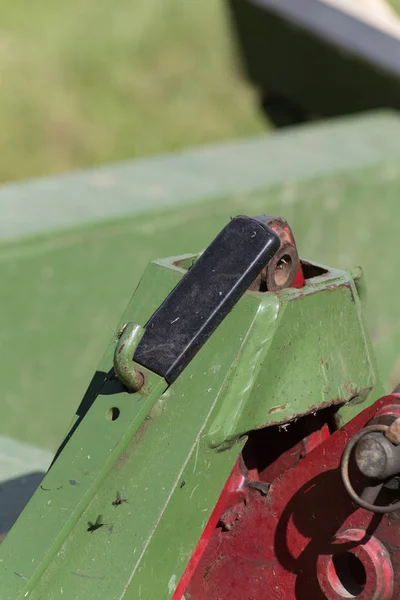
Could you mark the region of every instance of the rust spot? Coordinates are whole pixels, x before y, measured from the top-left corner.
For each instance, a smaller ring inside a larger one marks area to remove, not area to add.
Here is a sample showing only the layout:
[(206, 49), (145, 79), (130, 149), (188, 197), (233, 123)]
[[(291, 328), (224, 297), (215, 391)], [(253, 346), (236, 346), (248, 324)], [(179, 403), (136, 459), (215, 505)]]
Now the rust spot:
[(172, 262), (172, 265), (186, 271), (189, 270), (187, 266), (185, 264), (185, 260), (187, 260), (188, 259), (184, 259), (182, 260), (177, 260)]
[(120, 339), (125, 330), (127, 326), (127, 323), (124, 323), (118, 331), (117, 334), (117, 339)]
[(119, 347), (118, 351), (118, 355), (119, 353), (120, 355), (123, 350), (125, 346), (125, 343), (124, 343)]
[(284, 405), (275, 406), (277, 407), (272, 407), (268, 412), (268, 414), (272, 414), (273, 412), (285, 410), (287, 408), (287, 404), (282, 404)]
[(260, 215), (262, 222), (274, 230), (280, 240), (281, 244), (279, 249), (249, 288), (249, 290), (262, 293), (269, 292), (277, 293), (281, 290), (291, 287), (299, 268), (300, 262), (293, 234), (289, 225), (286, 220), (280, 217), (265, 215)]
[(146, 397), (150, 395), (154, 389), (153, 385), (149, 382), (148, 371), (144, 369), (139, 369), (135, 367), (136, 371), (143, 381), (139, 390), (135, 392), (131, 392), (138, 395), (137, 401), (142, 400), (142, 397)]
[(306, 291), (300, 293), (296, 297), (290, 300), (304, 299), (307, 291), (307, 297), (316, 294), (322, 293), (326, 293), (337, 290), (338, 288), (343, 287), (344, 283), (343, 282), (335, 283), (328, 285), (323, 288), (317, 286), (313, 287), (310, 283), (308, 286), (306, 281), (306, 285), (303, 289)]
[(224, 553), (220, 553), (206, 568), (205, 567), (203, 579), (208, 579), (210, 574), (213, 569), (219, 565), (224, 559), (226, 555)]
[[(306, 415), (314, 413), (331, 406), (337, 406), (344, 405), (357, 396), (363, 396), (371, 391), (370, 386), (361, 390), (353, 390), (347, 398), (334, 398), (317, 405), (311, 405), (304, 411), (300, 413), (295, 413), (284, 418), (284, 419), (276, 421), (274, 420), (268, 421), (256, 429), (261, 429), (265, 427), (280, 425), (285, 425)], [(275, 407), (270, 410), (268, 414), (282, 408), (283, 407)], [(286, 407), (288, 405), (282, 405)]]
[(180, 258), (172, 262), (172, 265), (183, 270), (184, 271), (189, 271), (192, 267), (198, 258), (198, 255), (195, 255), (191, 256), (187, 256), (184, 258)]
[(143, 372), (136, 369), (137, 374), (138, 388), (136, 391), (132, 391), (132, 393), (136, 393), (140, 392), (142, 396), (148, 396), (151, 391), (146, 383), (147, 383), (145, 375)]
[(121, 468), (124, 464), (128, 458), (132, 449), (133, 452), (135, 447), (139, 444), (152, 419), (150, 416), (150, 418), (146, 417), (132, 438), (127, 449), (122, 453), (113, 467), (113, 469), (117, 470)]
[(340, 283), (334, 283), (327, 285), (325, 289), (328, 291), (333, 291), (337, 289), (339, 287), (344, 285), (346, 284)]
[(118, 459), (113, 468), (117, 470), (123, 465), (126, 460), (128, 455), (126, 451), (124, 451)]
[(358, 395), (359, 392), (357, 391), (355, 387), (351, 381), (349, 381), (344, 384), (344, 386), (345, 392), (350, 396)]

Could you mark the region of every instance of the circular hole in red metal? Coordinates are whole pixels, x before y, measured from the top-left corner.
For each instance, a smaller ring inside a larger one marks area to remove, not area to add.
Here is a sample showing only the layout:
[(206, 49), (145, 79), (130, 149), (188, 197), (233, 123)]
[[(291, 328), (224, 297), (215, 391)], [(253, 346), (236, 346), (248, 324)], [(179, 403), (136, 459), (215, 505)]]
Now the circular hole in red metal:
[(343, 598), (357, 598), (364, 590), (366, 582), (366, 572), (363, 564), (361, 560), (351, 552), (343, 552), (332, 556), (332, 567), (329, 571), (328, 576), (333, 589)]

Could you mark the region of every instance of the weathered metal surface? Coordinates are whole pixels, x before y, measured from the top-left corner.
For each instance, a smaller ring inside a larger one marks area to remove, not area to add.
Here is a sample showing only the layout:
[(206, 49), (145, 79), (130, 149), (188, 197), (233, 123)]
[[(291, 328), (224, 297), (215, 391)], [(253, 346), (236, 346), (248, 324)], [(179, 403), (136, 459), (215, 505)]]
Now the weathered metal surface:
[[(396, 253), (387, 252), (398, 236), (400, 131), (399, 116), (379, 113), (313, 125), (262, 138), (91, 171), (0, 187), (1, 230), (0, 265), (2, 288), (0, 363), (3, 407), (0, 432), (55, 451), (85, 388), (116, 325), (149, 259), (200, 250), (233, 214), (259, 214), (265, 211), (284, 216), (294, 229), (300, 254), (347, 270), (362, 263), (368, 288), (366, 317), (383, 378), (390, 390), (400, 381), (399, 343), (397, 294), (381, 292), (394, 287), (393, 274), (399, 265)], [(35, 237), (5, 241), (7, 235), (20, 236), (30, 234)], [(68, 385), (59, 385), (65, 377), (68, 364)]]
[[(398, 515), (373, 515), (352, 503), (341, 481), (340, 464), (342, 453), (349, 439), (385, 407), (398, 402), (398, 398), (390, 396), (380, 400), (308, 453), (298, 456), (293, 450), (294, 437), (291, 443), (292, 462), (277, 460), (274, 476), (268, 466), (258, 474), (263, 479), (272, 482), (266, 497), (250, 487), (241, 515), (228, 531), (219, 526), (215, 529), (186, 590), (186, 597), (192, 600), (241, 600), (245, 597), (253, 600), (267, 595), (272, 600), (298, 600), (306, 597), (315, 600), (336, 600), (355, 597), (361, 600), (392, 600), (398, 597), (400, 590), (400, 547), (398, 541)], [(267, 459), (273, 443), (265, 429), (263, 440)], [(387, 490), (389, 496), (399, 492)]]
[[(28, 593), (29, 597), (60, 597), (67, 588), (70, 598), (95, 597), (107, 591), (107, 597), (138, 597), (139, 589), (146, 595), (154, 585), (162, 596), (169, 597), (192, 550), (197, 530), (200, 534), (220, 492), (220, 482), (226, 479), (242, 446), (240, 442), (231, 452), (215, 453), (205, 443), (203, 428), (228, 368), (252, 318), (253, 311), (251, 306), (242, 320), (242, 325), (225, 323), (220, 328), (225, 350), (221, 353), (221, 340), (210, 340), (207, 353), (200, 353), (174, 386), (158, 400), (131, 444), (134, 423), (131, 412), (137, 410), (136, 394), (126, 394), (117, 387), (101, 392), (59, 457), (16, 527), (3, 547), (3, 598), (13, 598)], [(177, 282), (178, 270), (151, 265), (135, 296), (135, 301), (124, 316), (123, 322), (139, 319), (143, 324), (158, 305), (158, 293), (165, 297)], [(180, 552), (169, 552), (167, 562), (157, 549), (171, 541), (171, 523), (180, 518)], [(109, 371), (116, 342), (114, 338), (98, 370), (104, 373)], [(121, 409), (120, 417), (113, 423), (104, 418), (111, 404)], [(47, 515), (43, 522), (39, 520), (39, 534), (34, 536), (34, 519), (41, 513)], [(118, 491), (127, 501), (117, 507), (113, 505)], [(115, 447), (115, 436), (121, 436), (124, 430), (123, 441)], [(155, 395), (146, 399), (148, 413)], [(21, 542), (26, 547), (24, 558), (20, 554)], [(106, 468), (99, 469), (100, 454)], [(158, 541), (152, 534), (157, 523)], [(220, 370), (212, 369), (218, 358)], [(69, 480), (77, 481), (79, 485), (70, 486)], [(150, 575), (157, 569), (157, 580)], [(145, 562), (147, 568), (143, 571), (139, 568)], [(27, 536), (30, 541), (27, 546), (23, 541)], [(22, 578), (15, 576), (13, 571), (22, 574)], [(161, 274), (155, 281), (154, 272)]]
[[(282, 290), (278, 294), (247, 291), (169, 389), (163, 379), (148, 372), (142, 390), (130, 394), (112, 372), (115, 349), (121, 346), (121, 325), (134, 321), (142, 327), (186, 272), (180, 265), (190, 262), (187, 256), (150, 263), (111, 341), (54, 464), (0, 550), (0, 572), (3, 600), (52, 598), (85, 599), (171, 598), (204, 530), (212, 515), (222, 488), (238, 458), (246, 440), (243, 434), (267, 424), (282, 423), (325, 406), (343, 405), (341, 416), (346, 421), (345, 404), (356, 397), (357, 403), (350, 410), (358, 410), (381, 394), (381, 388), (361, 314), (361, 307), (353, 280), (348, 274), (304, 262), (306, 281), (303, 288)], [(252, 491), (262, 496), (266, 488), (257, 483)]]
[[(200, 560), (217, 526), (224, 531), (231, 530), (247, 509), (250, 489), (256, 490), (264, 496), (268, 494), (271, 485), (271, 481), (293, 466), (309, 452), (330, 436), (330, 432), (326, 420), (327, 414), (321, 411), (312, 425), (308, 417), (299, 421), (296, 425), (304, 423), (300, 428), (301, 433), (299, 441), (288, 446), (286, 432), (288, 425), (280, 431), (279, 438), (276, 437), (276, 428), (268, 429), (268, 438), (272, 434), (274, 442), (267, 444), (267, 453), (274, 449), (268, 457), (269, 463), (266, 469), (259, 469), (264, 457), (265, 449), (259, 447), (252, 436), (243, 450), (247, 462), (241, 455), (224, 488), (214, 511), (194, 552), (176, 591), (172, 600), (181, 600), (182, 593), (184, 600), (190, 598), (191, 580), (198, 566)], [(262, 430), (256, 433), (258, 437), (263, 434)], [(264, 438), (261, 445), (265, 446)]]
[(348, 528), (335, 535), (332, 541), (332, 554), (319, 556), (317, 566), (317, 577), (322, 591), (327, 600), (342, 600), (348, 598), (356, 597), (360, 600), (392, 600), (394, 587), (394, 572), (390, 554), (385, 546), (375, 535), (371, 535), (366, 529), (356, 528)]
[[(353, 282), (343, 272), (325, 270), (324, 274), (309, 279), (301, 290), (287, 289), (276, 295), (266, 294), (260, 303), (257, 317), (253, 324), (254, 334), (241, 351), (238, 361), (225, 381), (222, 400), (209, 434), (210, 444), (216, 447), (240, 434), (269, 424), (284, 423), (294, 418), (333, 404), (341, 404), (344, 397), (355, 402), (375, 386), (374, 375), (374, 357), (365, 332), (356, 291)], [(352, 411), (351, 407), (344, 407), (344, 411)], [(359, 382), (355, 384), (356, 371)], [(318, 390), (316, 397), (311, 390)], [(338, 381), (343, 381), (338, 388)]]
[[(254, 291), (270, 291), (275, 292), (288, 287), (294, 287), (299, 288), (304, 286), (304, 279), (296, 246), (293, 234), (289, 225), (282, 217), (276, 217), (265, 215), (258, 217), (277, 233), (281, 242), (281, 246), (268, 265), (259, 275), (253, 283), (250, 289)], [(299, 279), (295, 282), (297, 274)]]

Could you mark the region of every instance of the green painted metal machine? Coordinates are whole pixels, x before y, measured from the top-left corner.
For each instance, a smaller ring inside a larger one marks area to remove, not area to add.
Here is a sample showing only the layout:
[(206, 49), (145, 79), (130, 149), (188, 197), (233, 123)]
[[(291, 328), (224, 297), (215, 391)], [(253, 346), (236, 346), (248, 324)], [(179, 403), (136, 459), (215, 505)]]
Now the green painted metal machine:
[[(0, 548), (1, 599), (133, 600), (259, 598), (259, 585), (269, 585), (273, 563), (259, 561), (257, 575), (247, 579), (245, 568), (234, 588), (210, 592), (206, 581), (230, 552), (219, 552), (203, 572), (200, 587), (195, 576), (216, 535), (231, 534), (256, 502), (267, 502), (276, 481), (290, 470), (291, 463), (281, 466), (290, 449), (293, 456), (302, 443), (303, 455), (296, 455), (297, 462), (340, 433), (341, 429), (385, 394), (362, 315), (364, 287), (361, 269), (348, 272), (299, 259), (292, 232), (284, 219), (263, 216), (255, 218), (237, 217), (227, 225), (204, 252), (150, 262), (111, 339), (67, 433), (45, 478)], [(273, 598), (303, 598), (287, 587)], [(246, 546), (241, 555), (250, 557), (254, 549)], [(280, 471), (271, 473), (278, 460)], [(60, 386), (69, 386), (67, 376)]]

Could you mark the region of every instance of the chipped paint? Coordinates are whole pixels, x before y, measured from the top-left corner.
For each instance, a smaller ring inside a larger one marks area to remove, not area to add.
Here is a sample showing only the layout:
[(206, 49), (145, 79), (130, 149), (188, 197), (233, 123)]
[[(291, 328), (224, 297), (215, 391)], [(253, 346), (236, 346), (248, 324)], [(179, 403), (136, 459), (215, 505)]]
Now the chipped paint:
[(173, 594), (176, 588), (177, 584), (177, 577), (174, 573), (174, 575), (172, 575), (168, 583), (168, 591), (170, 595)]
[(271, 408), (268, 412), (268, 414), (271, 414), (275, 412), (280, 411), (286, 410), (287, 406), (287, 404), (281, 404), (283, 405), (276, 406)]

